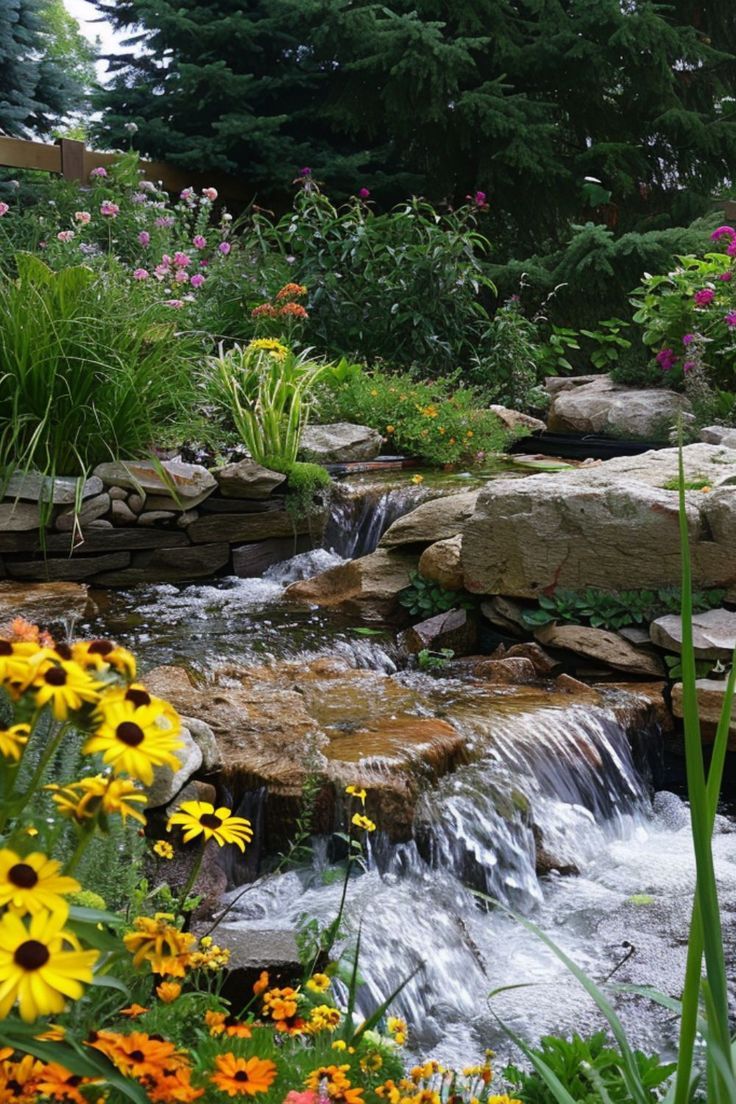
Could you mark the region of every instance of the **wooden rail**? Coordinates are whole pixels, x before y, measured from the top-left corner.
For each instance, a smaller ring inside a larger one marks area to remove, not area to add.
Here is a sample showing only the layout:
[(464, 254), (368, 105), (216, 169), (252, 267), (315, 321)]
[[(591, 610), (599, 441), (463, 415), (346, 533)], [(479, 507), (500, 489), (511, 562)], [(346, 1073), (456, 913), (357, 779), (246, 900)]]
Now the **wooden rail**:
[[(88, 183), (91, 170), (98, 166), (108, 167), (119, 155), (115, 153), (100, 153), (87, 149), (84, 142), (70, 139), (60, 139), (53, 145), (21, 139), (0, 136), (0, 166), (11, 168), (28, 169), (59, 174), (66, 180)], [(197, 173), (162, 162), (141, 159), (140, 166), (146, 179), (161, 183), (167, 192), (178, 192), (189, 185), (198, 188), (214, 186), (222, 199), (234, 201), (241, 204), (251, 202), (254, 191), (234, 178), (220, 172)]]

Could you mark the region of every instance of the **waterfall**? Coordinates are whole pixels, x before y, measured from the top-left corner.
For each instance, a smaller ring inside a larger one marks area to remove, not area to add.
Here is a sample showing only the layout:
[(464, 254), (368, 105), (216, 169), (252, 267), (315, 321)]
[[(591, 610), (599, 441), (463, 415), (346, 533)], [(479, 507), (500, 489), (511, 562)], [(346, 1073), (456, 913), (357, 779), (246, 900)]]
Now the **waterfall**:
[(403, 481), (392, 486), (374, 476), (372, 479), (335, 483), (330, 496), (330, 511), (325, 530), (323, 544), (326, 549), (346, 559), (357, 558), (375, 551), (381, 537), (391, 524), (430, 498), (446, 493), (435, 487)]

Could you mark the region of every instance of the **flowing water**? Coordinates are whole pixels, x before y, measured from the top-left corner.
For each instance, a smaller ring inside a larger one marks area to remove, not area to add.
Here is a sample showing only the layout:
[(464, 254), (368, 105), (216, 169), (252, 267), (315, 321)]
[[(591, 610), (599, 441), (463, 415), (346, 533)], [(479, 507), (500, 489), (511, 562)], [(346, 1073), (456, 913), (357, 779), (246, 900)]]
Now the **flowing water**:
[[(133, 647), (146, 668), (158, 663), (185, 663), (206, 677), (224, 663), (304, 662), (319, 655), (342, 656), (351, 668), (371, 671), (358, 704), (367, 716), (382, 709), (445, 718), (466, 737), (467, 760), (419, 796), (410, 840), (395, 845), (380, 835), (371, 840), (367, 870), (352, 881), (345, 928), (348, 947), (361, 924), (361, 1010), (369, 1011), (413, 973), (394, 1009), (410, 1021), (415, 1050), (448, 1061), (468, 1062), (489, 1046), (511, 1053), (500, 1020), (531, 1041), (548, 1032), (585, 1031), (600, 1027), (600, 1015), (569, 973), (536, 936), (502, 909), (507, 906), (530, 918), (596, 979), (655, 986), (674, 996), (681, 987), (694, 867), (686, 808), (675, 795), (657, 794), (651, 802), (645, 763), (633, 755), (618, 700), (583, 706), (551, 694), (481, 689), (475, 684), (403, 671), (391, 636), (365, 638), (350, 623), (320, 612), (293, 610), (280, 601), (284, 585), (372, 548), (388, 523), (422, 498), (423, 488), (403, 482), (398, 490), (383, 489), (364, 511), (352, 489), (346, 489), (333, 509), (331, 549), (300, 554), (257, 579), (227, 579), (185, 587), (149, 585), (124, 594), (108, 594), (90, 631), (106, 631)], [(235, 902), (226, 924), (259, 931), (296, 927), (303, 913), (329, 923), (336, 914), (340, 892), (327, 839), (315, 839), (313, 869), (268, 877), (227, 897)], [(667, 1049), (675, 1033), (671, 1014), (642, 997), (622, 992), (614, 1002), (640, 1048)], [(734, 821), (720, 817), (714, 847), (731, 962), (736, 912), (736, 838)], [(321, 710), (338, 732), (340, 711), (355, 722), (355, 696), (340, 703), (338, 682), (325, 690)], [(244, 795), (257, 818), (264, 794)], [(540, 854), (556, 871), (539, 876)], [(656, 749), (659, 736), (651, 729), (646, 739)]]

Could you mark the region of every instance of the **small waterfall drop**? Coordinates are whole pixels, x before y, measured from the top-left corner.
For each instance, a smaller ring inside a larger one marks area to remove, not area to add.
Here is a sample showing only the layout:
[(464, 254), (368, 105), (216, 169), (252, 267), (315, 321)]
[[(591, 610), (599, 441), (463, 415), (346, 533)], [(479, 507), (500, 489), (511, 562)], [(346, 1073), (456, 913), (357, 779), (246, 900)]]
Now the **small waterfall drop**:
[(357, 479), (350, 482), (338, 482), (331, 488), (330, 511), (325, 531), (323, 544), (326, 549), (346, 559), (353, 559), (374, 552), (381, 537), (391, 524), (429, 499), (448, 492), (435, 486), (413, 483), (407, 478), (393, 485), (375, 479), (364, 481)]

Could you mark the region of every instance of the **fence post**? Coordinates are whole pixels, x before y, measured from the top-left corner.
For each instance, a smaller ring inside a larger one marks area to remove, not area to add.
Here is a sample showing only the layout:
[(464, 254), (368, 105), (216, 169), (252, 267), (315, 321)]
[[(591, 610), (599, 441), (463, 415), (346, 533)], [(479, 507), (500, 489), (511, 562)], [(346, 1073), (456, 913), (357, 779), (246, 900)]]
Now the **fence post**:
[(61, 153), (61, 175), (66, 180), (80, 182), (84, 181), (84, 165), (85, 145), (83, 141), (62, 138), (57, 140)]

